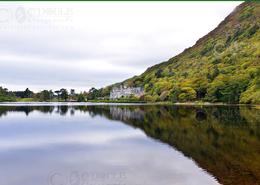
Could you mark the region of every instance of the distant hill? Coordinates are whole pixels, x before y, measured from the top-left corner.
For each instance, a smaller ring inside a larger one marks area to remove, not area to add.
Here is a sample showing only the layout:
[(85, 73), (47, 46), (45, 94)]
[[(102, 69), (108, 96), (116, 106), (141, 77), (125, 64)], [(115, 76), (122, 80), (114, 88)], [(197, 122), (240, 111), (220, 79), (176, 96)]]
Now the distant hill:
[(145, 91), (145, 95), (144, 99), (150, 101), (171, 101), (175, 102), (198, 101), (220, 102), (235, 103), (245, 103), (260, 104), (260, 10), (260, 3), (254, 2), (245, 2), (240, 5), (229, 15), (212, 31), (197, 41), (195, 45), (186, 49), (180, 54), (172, 58), (165, 62), (160, 63), (149, 68), (142, 74), (126, 80), (120, 83), (114, 84), (105, 88), (101, 89), (101, 95), (107, 95), (112, 87), (122, 85), (133, 87), (144, 87)]

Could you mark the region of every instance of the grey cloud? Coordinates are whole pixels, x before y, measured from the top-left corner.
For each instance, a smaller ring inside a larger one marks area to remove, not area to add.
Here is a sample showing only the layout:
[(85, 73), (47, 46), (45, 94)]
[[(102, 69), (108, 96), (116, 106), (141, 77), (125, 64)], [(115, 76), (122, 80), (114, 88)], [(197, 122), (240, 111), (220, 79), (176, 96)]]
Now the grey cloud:
[[(124, 4), (118, 4), (119, 11), (115, 7), (109, 6), (105, 7), (106, 12), (102, 12), (97, 5), (95, 11), (88, 11), (88, 6), (83, 7), (76, 3), (72, 5), (66, 5), (65, 7), (71, 7), (75, 14), (74, 21), (70, 22), (65, 26), (71, 26), (72, 29), (63, 29), (57, 25), (40, 25), (45, 29), (34, 29), (33, 24), (27, 23), (22, 24), (14, 23), (5, 25), (10, 29), (3, 29), (4, 24), (0, 22), (0, 83), (6, 84), (19, 85), (27, 84), (36, 85), (40, 85), (44, 88), (51, 86), (77, 86), (88, 87), (92, 86), (99, 87), (104, 86), (121, 81), (145, 71), (147, 67), (166, 60), (194, 44), (197, 39), (202, 36), (219, 23), (238, 3), (223, 4), (219, 3), (217, 8), (212, 4), (204, 3), (208, 5), (197, 9), (190, 6), (188, 9), (195, 12), (185, 11), (185, 7), (189, 4), (183, 6), (183, 12), (176, 9), (174, 2), (167, 5), (162, 3), (156, 7), (153, 5), (149, 6), (142, 4), (144, 11), (139, 7), (137, 12), (130, 11)], [(11, 7), (23, 6), (24, 8), (38, 6), (27, 2), (16, 4), (7, 4), (6, 8)], [(212, 17), (203, 16), (203, 21), (198, 13), (200, 9), (204, 9)], [(62, 8), (64, 4), (61, 2), (52, 7)], [(73, 67), (82, 62), (86, 64), (81, 68)], [(180, 15), (186, 15), (180, 21), (180, 17), (176, 17), (178, 10)], [(14, 59), (6, 60), (4, 56), (13, 56)], [(102, 66), (102, 62), (111, 66), (105, 70), (106, 66)], [(78, 11), (82, 11), (82, 14), (76, 15)], [(138, 8), (133, 6), (134, 2), (132, 2), (131, 8)], [(95, 68), (87, 68), (91, 64)], [(57, 26), (57, 29), (52, 29), (52, 26)], [(113, 70), (114, 65), (119, 70)], [(93, 14), (93, 18), (88, 16)], [(191, 26), (194, 30), (189, 30)], [(193, 25), (202, 25), (198, 27)], [(121, 17), (116, 14), (120, 13)]]
[(30, 63), (27, 65), (21, 65), (20, 61), (12, 62), (6, 62), (0, 61), (0, 78), (2, 82), (13, 84), (25, 84), (42, 85), (46, 85), (50, 84), (60, 86), (64, 85), (73, 87), (74, 86), (87, 86), (85, 87), (95, 86), (99, 87), (104, 86), (112, 82), (116, 82), (119, 78), (128, 78), (133, 75), (125, 72), (106, 71), (101, 74), (97, 71), (90, 70), (84, 69), (85, 70), (69, 69), (71, 68), (61, 66), (57, 67), (53, 67), (50, 65), (39, 65), (35, 62), (34, 64)]

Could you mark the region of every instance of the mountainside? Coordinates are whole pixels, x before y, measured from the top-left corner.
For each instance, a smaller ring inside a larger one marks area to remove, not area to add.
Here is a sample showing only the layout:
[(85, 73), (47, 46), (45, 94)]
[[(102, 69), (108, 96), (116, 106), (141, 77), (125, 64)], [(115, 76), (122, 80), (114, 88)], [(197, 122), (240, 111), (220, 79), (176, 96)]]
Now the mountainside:
[(132, 87), (144, 87), (145, 93), (144, 99), (148, 101), (171, 101), (176, 102), (193, 101), (197, 100), (215, 102), (242, 103), (249, 103), (260, 104), (260, 10), (260, 3), (254, 2), (245, 2), (240, 5), (223, 21), (218, 26), (218, 27), (202, 38), (197, 41), (195, 45), (185, 50), (180, 54), (172, 58), (167, 61), (153, 66), (149, 68), (142, 74), (105, 88), (101, 89), (104, 95), (108, 93), (111, 88), (115, 86), (124, 85)]

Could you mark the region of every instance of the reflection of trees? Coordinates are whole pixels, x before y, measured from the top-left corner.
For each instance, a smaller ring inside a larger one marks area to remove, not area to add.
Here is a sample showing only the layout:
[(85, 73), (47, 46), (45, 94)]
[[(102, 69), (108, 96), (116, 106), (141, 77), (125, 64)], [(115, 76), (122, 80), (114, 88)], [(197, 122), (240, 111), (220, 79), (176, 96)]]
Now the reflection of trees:
[(45, 114), (50, 113), (50, 115), (53, 111), (55, 107), (53, 106), (0, 106), (0, 118), (2, 115), (6, 115), (9, 112), (23, 112), (28, 116), (30, 113), (34, 111), (38, 111), (42, 113), (47, 113)]
[(70, 109), (70, 114), (72, 117), (75, 113), (75, 110), (74, 109)]
[(260, 184), (260, 130), (260, 110), (248, 107), (213, 106), (205, 107), (183, 106), (161, 106), (157, 105), (152, 106), (148, 105), (132, 106), (110, 106), (104, 105), (102, 106), (36, 106), (6, 107), (0, 107), (0, 117), (8, 112), (23, 112), (27, 115), (34, 111), (38, 111), (46, 113), (65, 115), (69, 111), (72, 115), (75, 112), (85, 112), (92, 116), (100, 115), (112, 120), (119, 120), (131, 126), (140, 128), (149, 136), (169, 144), (180, 151), (185, 155), (195, 160), (199, 166), (213, 174), (221, 183), (226, 184), (251, 185)]
[[(252, 185), (260, 183), (260, 150), (259, 152), (260, 144), (260, 127), (259, 110), (255, 109), (252, 111), (247, 107), (212, 107), (194, 107), (184, 106), (180, 107), (174, 106), (117, 106), (116, 108), (107, 106), (94, 107), (96, 113), (105, 116), (110, 119), (120, 120), (132, 126), (140, 128), (145, 131), (147, 135), (165, 142), (183, 152), (187, 156), (192, 158), (202, 167), (214, 175), (222, 184), (248, 184)], [(142, 115), (141, 120), (135, 116), (138, 112)], [(92, 107), (88, 107), (91, 112)]]
[(196, 111), (196, 120), (199, 121), (203, 121), (207, 119), (207, 113), (202, 109), (200, 109)]
[(58, 113), (59, 111), (60, 115), (66, 115), (68, 111), (68, 106), (58, 106), (58, 111), (59, 109)]

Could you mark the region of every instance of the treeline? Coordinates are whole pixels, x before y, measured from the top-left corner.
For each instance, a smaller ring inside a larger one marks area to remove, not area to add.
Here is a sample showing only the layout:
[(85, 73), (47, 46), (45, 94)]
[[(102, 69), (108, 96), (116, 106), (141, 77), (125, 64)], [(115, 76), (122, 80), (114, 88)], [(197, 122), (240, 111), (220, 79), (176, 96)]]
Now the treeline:
[(102, 100), (109, 99), (109, 95), (110, 91), (108, 88), (103, 88), (97, 89), (93, 87), (88, 91), (87, 95), (87, 99), (90, 100)]
[(0, 88), (0, 102), (6, 102), (15, 101), (15, 96), (13, 92), (7, 90), (9, 89), (1, 87)]
[(23, 91), (10, 91), (6, 88), (0, 87), (0, 102), (5, 102), (24, 101), (47, 101), (45, 102), (52, 101), (61, 101), (65, 102), (70, 101), (85, 102), (86, 100), (86, 93), (81, 93), (77, 94), (73, 88), (69, 92), (67, 89), (63, 88), (59, 90), (51, 91), (53, 90), (44, 90), (36, 93), (27, 88)]

